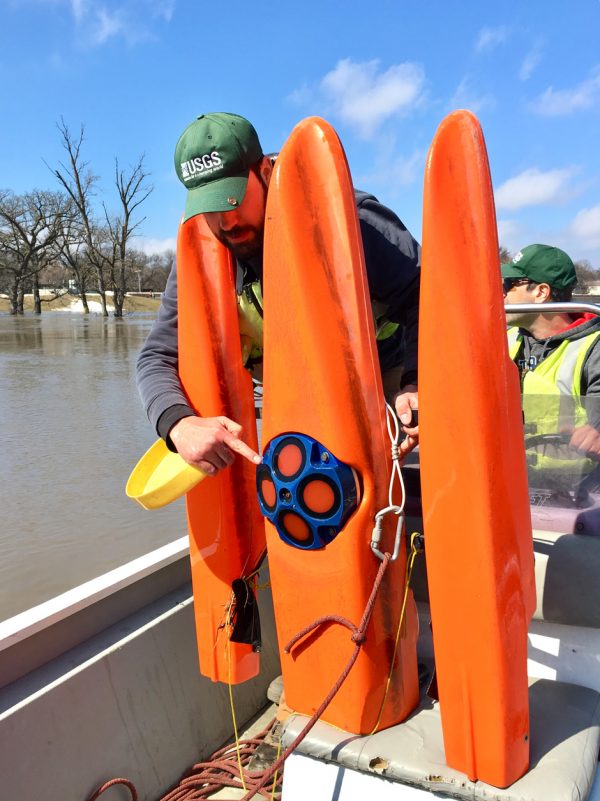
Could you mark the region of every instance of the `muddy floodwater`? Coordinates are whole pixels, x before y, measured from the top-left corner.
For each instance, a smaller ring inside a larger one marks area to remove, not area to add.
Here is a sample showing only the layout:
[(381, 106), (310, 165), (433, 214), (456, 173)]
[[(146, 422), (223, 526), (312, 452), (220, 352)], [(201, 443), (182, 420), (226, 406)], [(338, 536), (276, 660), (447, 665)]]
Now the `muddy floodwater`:
[(131, 468), (155, 438), (136, 393), (134, 374), (136, 356), (152, 324), (153, 315), (132, 315), (122, 320), (49, 311), (38, 317), (31, 315), (18, 319), (0, 313), (0, 621), (185, 534), (185, 506), (182, 500), (164, 509), (148, 512), (125, 497), (124, 487)]

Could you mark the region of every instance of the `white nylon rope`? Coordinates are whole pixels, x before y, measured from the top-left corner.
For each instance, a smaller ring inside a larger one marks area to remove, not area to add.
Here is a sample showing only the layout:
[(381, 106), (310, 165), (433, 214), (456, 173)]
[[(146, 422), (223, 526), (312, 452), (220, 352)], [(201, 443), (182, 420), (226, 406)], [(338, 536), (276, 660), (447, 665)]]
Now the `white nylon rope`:
[(392, 466), (388, 497), (388, 502), (389, 506), (393, 506), (393, 495), (394, 479), (396, 478), (399, 484), (402, 498), (400, 506), (398, 507), (398, 515), (404, 511), (405, 501), (405, 491), (402, 473), (400, 466), (399, 440), (400, 436), (400, 424), (398, 418), (390, 404), (386, 402), (386, 421), (387, 429), (391, 444)]
[[(386, 514), (395, 514), (398, 518), (393, 552), (390, 560), (395, 561), (399, 553), (404, 519), (405, 493), (404, 484), (400, 466), (399, 440), (400, 436), (400, 424), (392, 407), (386, 401), (386, 424), (391, 444), (392, 466), (388, 494), (388, 506), (378, 511), (375, 517), (370, 546), (372, 551), (381, 559), (385, 557), (379, 547), (383, 531), (383, 519)], [(399, 484), (401, 495), (401, 501), (399, 505), (393, 503), (394, 486), (395, 480)]]

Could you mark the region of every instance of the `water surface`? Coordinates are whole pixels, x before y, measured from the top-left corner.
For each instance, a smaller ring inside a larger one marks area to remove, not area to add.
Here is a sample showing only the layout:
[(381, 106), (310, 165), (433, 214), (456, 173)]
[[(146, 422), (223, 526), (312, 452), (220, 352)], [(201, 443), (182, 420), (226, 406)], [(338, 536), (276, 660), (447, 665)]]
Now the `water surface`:
[(185, 534), (185, 507), (182, 500), (161, 510), (145, 511), (123, 494), (126, 480), (137, 459), (156, 437), (141, 407), (135, 387), (134, 368), (136, 357), (153, 321), (153, 315), (132, 315), (122, 320), (50, 311), (39, 316), (29, 315), (19, 319), (0, 314), (0, 610), (0, 621)]

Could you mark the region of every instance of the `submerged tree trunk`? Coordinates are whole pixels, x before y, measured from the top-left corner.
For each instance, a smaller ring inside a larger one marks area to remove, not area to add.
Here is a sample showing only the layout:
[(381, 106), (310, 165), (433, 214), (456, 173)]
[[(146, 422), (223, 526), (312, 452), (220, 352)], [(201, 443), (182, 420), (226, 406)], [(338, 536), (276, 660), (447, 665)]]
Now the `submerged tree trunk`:
[(83, 313), (85, 314), (89, 314), (90, 312), (87, 299), (86, 291), (82, 286), (81, 290), (80, 295), (82, 301), (83, 309)]
[(23, 284), (19, 281), (17, 292), (17, 302), (16, 309), (17, 309), (16, 313), (20, 315), (24, 315), (24, 289)]
[(105, 318), (109, 316), (107, 306), (106, 294), (106, 290), (103, 273), (100, 268), (98, 271), (98, 289), (100, 296), (100, 300), (102, 307), (102, 314)]
[(118, 286), (116, 282), (114, 284), (114, 292), (113, 296), (114, 306), (114, 316), (119, 318), (123, 317), (123, 311), (125, 295), (125, 291), (122, 285)]
[(115, 317), (123, 317), (123, 310), (127, 284), (126, 283), (125, 255), (126, 251), (125, 246), (126, 242), (121, 242), (120, 245), (121, 254), (115, 271), (114, 290), (114, 295)]
[(39, 280), (37, 272), (33, 277), (33, 292), (34, 314), (42, 314), (41, 300), (39, 288)]
[(19, 280), (15, 277), (14, 283), (12, 284), (10, 294), (10, 300), (11, 304), (10, 313), (12, 315), (18, 315), (18, 302), (19, 284)]

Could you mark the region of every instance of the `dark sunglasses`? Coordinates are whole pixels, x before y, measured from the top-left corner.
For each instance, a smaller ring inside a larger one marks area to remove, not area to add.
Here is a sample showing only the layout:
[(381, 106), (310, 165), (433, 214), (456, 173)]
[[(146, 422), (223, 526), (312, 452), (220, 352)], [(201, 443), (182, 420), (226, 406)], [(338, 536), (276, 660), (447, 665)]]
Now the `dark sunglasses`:
[(525, 278), (503, 278), (503, 293), (506, 295), (512, 288), (516, 286), (530, 283), (529, 279)]

